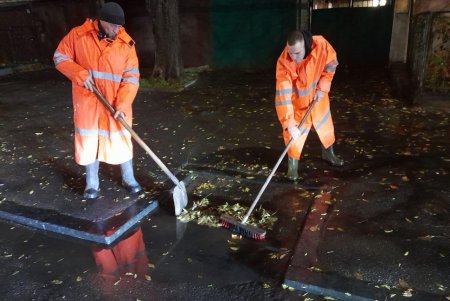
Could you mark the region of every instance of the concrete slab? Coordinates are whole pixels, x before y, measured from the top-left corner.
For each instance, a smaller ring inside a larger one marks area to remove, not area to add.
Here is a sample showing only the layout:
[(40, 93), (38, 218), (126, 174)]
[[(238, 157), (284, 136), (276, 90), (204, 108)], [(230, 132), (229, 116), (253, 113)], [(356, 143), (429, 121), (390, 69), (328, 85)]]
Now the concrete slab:
[[(54, 233), (100, 244), (109, 245), (113, 244), (117, 241), (129, 230), (135, 226), (139, 222), (158, 207), (157, 201), (151, 201), (143, 208), (137, 209), (138, 206), (135, 204), (130, 207), (124, 212), (119, 212), (120, 216), (120, 223), (117, 219), (104, 221), (106, 223), (83, 221), (75, 220), (69, 216), (57, 216), (48, 212), (34, 208), (31, 212), (29, 207), (21, 207), (8, 204), (0, 213), (0, 219), (14, 223), (45, 231)], [(62, 226), (68, 222), (74, 227)], [(35, 218), (27, 217), (28, 212), (31, 216), (40, 215)], [(80, 228), (86, 228), (86, 230), (77, 230)], [(135, 212), (135, 215), (130, 214)]]
[[(112, 244), (140, 220), (157, 208), (158, 204), (154, 194), (145, 193), (130, 195), (112, 179), (103, 180), (100, 198), (93, 200), (85, 200), (82, 196), (83, 186), (80, 175), (76, 175), (76, 166), (72, 165), (72, 170), (61, 171), (54, 165), (42, 160), (39, 152), (35, 152), (31, 164), (12, 164), (16, 161), (11, 158), (11, 164), (4, 165), (0, 173), (3, 180), (0, 190), (0, 217), (8, 221), (39, 229), (107, 245)], [(18, 177), (9, 175), (23, 175)], [(15, 154), (20, 156), (20, 151)]]

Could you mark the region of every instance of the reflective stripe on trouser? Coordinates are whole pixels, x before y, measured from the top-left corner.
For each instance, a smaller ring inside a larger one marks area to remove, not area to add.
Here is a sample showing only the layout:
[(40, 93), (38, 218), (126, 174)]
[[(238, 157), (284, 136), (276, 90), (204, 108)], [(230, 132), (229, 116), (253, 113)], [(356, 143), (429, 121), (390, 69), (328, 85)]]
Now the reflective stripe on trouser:
[(110, 164), (120, 164), (132, 159), (132, 147), (131, 136), (126, 130), (123, 132), (116, 132), (112, 135), (102, 135), (102, 131), (94, 130), (88, 130), (88, 132), (79, 129), (75, 129), (75, 159), (78, 164), (83, 165), (91, 164), (93, 162), (97, 159), (102, 162), (106, 162)]
[[(328, 97), (326, 97), (316, 104), (311, 113), (301, 128), (301, 134), (291, 145), (288, 151), (290, 157), (299, 160), (307, 137), (312, 125), (317, 133), (322, 144), (327, 148), (334, 143), (335, 139), (334, 132), (334, 128), (331, 116)], [(296, 110), (294, 118), (298, 124), (307, 110), (302, 111)], [(289, 142), (290, 136), (288, 131), (284, 131), (283, 134), (285, 145)]]

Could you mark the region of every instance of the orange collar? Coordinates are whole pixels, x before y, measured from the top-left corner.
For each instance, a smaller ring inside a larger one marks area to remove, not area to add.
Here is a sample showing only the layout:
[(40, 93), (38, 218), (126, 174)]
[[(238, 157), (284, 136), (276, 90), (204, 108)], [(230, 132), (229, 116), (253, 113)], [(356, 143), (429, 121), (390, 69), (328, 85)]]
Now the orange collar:
[[(95, 31), (95, 34), (98, 34), (99, 30), (98, 24), (98, 20), (93, 20), (88, 18), (80, 27), (78, 32), (80, 35), (85, 33), (88, 32)], [(131, 46), (134, 45), (134, 41), (132, 39), (126, 32), (124, 28), (122, 27), (119, 31), (116, 39), (118, 39)]]

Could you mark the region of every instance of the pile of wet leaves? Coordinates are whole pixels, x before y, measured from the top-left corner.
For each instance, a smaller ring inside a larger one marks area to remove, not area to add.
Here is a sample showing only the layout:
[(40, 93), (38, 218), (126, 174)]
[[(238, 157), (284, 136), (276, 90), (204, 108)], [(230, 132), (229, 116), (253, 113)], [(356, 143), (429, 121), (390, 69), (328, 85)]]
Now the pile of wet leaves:
[[(212, 206), (206, 196), (198, 201), (194, 201), (191, 208), (183, 209), (183, 211), (177, 218), (183, 222), (187, 222), (191, 221), (196, 222), (201, 225), (206, 225), (210, 227), (220, 227), (220, 217), (223, 213), (233, 217), (237, 220), (242, 220), (250, 207), (240, 205), (239, 203), (229, 204), (228, 202), (224, 204), (216, 206)], [(247, 223), (254, 226), (266, 229), (271, 229), (277, 220), (275, 212), (271, 212), (261, 207), (254, 210)]]

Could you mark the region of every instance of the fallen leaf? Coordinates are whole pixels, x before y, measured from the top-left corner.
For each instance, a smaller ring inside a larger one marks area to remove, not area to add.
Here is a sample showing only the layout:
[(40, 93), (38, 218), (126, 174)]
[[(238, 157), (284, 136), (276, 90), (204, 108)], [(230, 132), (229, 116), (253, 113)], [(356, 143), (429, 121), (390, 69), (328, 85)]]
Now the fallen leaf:
[(417, 238), (420, 240), (429, 241), (435, 236), (429, 235), (424, 235), (426, 236), (421, 236)]
[(358, 272), (354, 272), (353, 275), (357, 280), (362, 280), (363, 279), (363, 275), (362, 274)]
[(52, 280), (51, 283), (54, 284), (59, 285), (63, 283), (63, 281), (55, 279), (56, 280)]
[(310, 231), (314, 232), (320, 230), (320, 227), (317, 225), (310, 227)]
[(399, 279), (399, 283), (398, 281), (400, 288), (406, 289), (410, 289), (410, 285), (404, 280), (403, 279)]
[(413, 290), (411, 289), (407, 289), (409, 290), (404, 291), (402, 295), (405, 297), (412, 297), (412, 292)]

